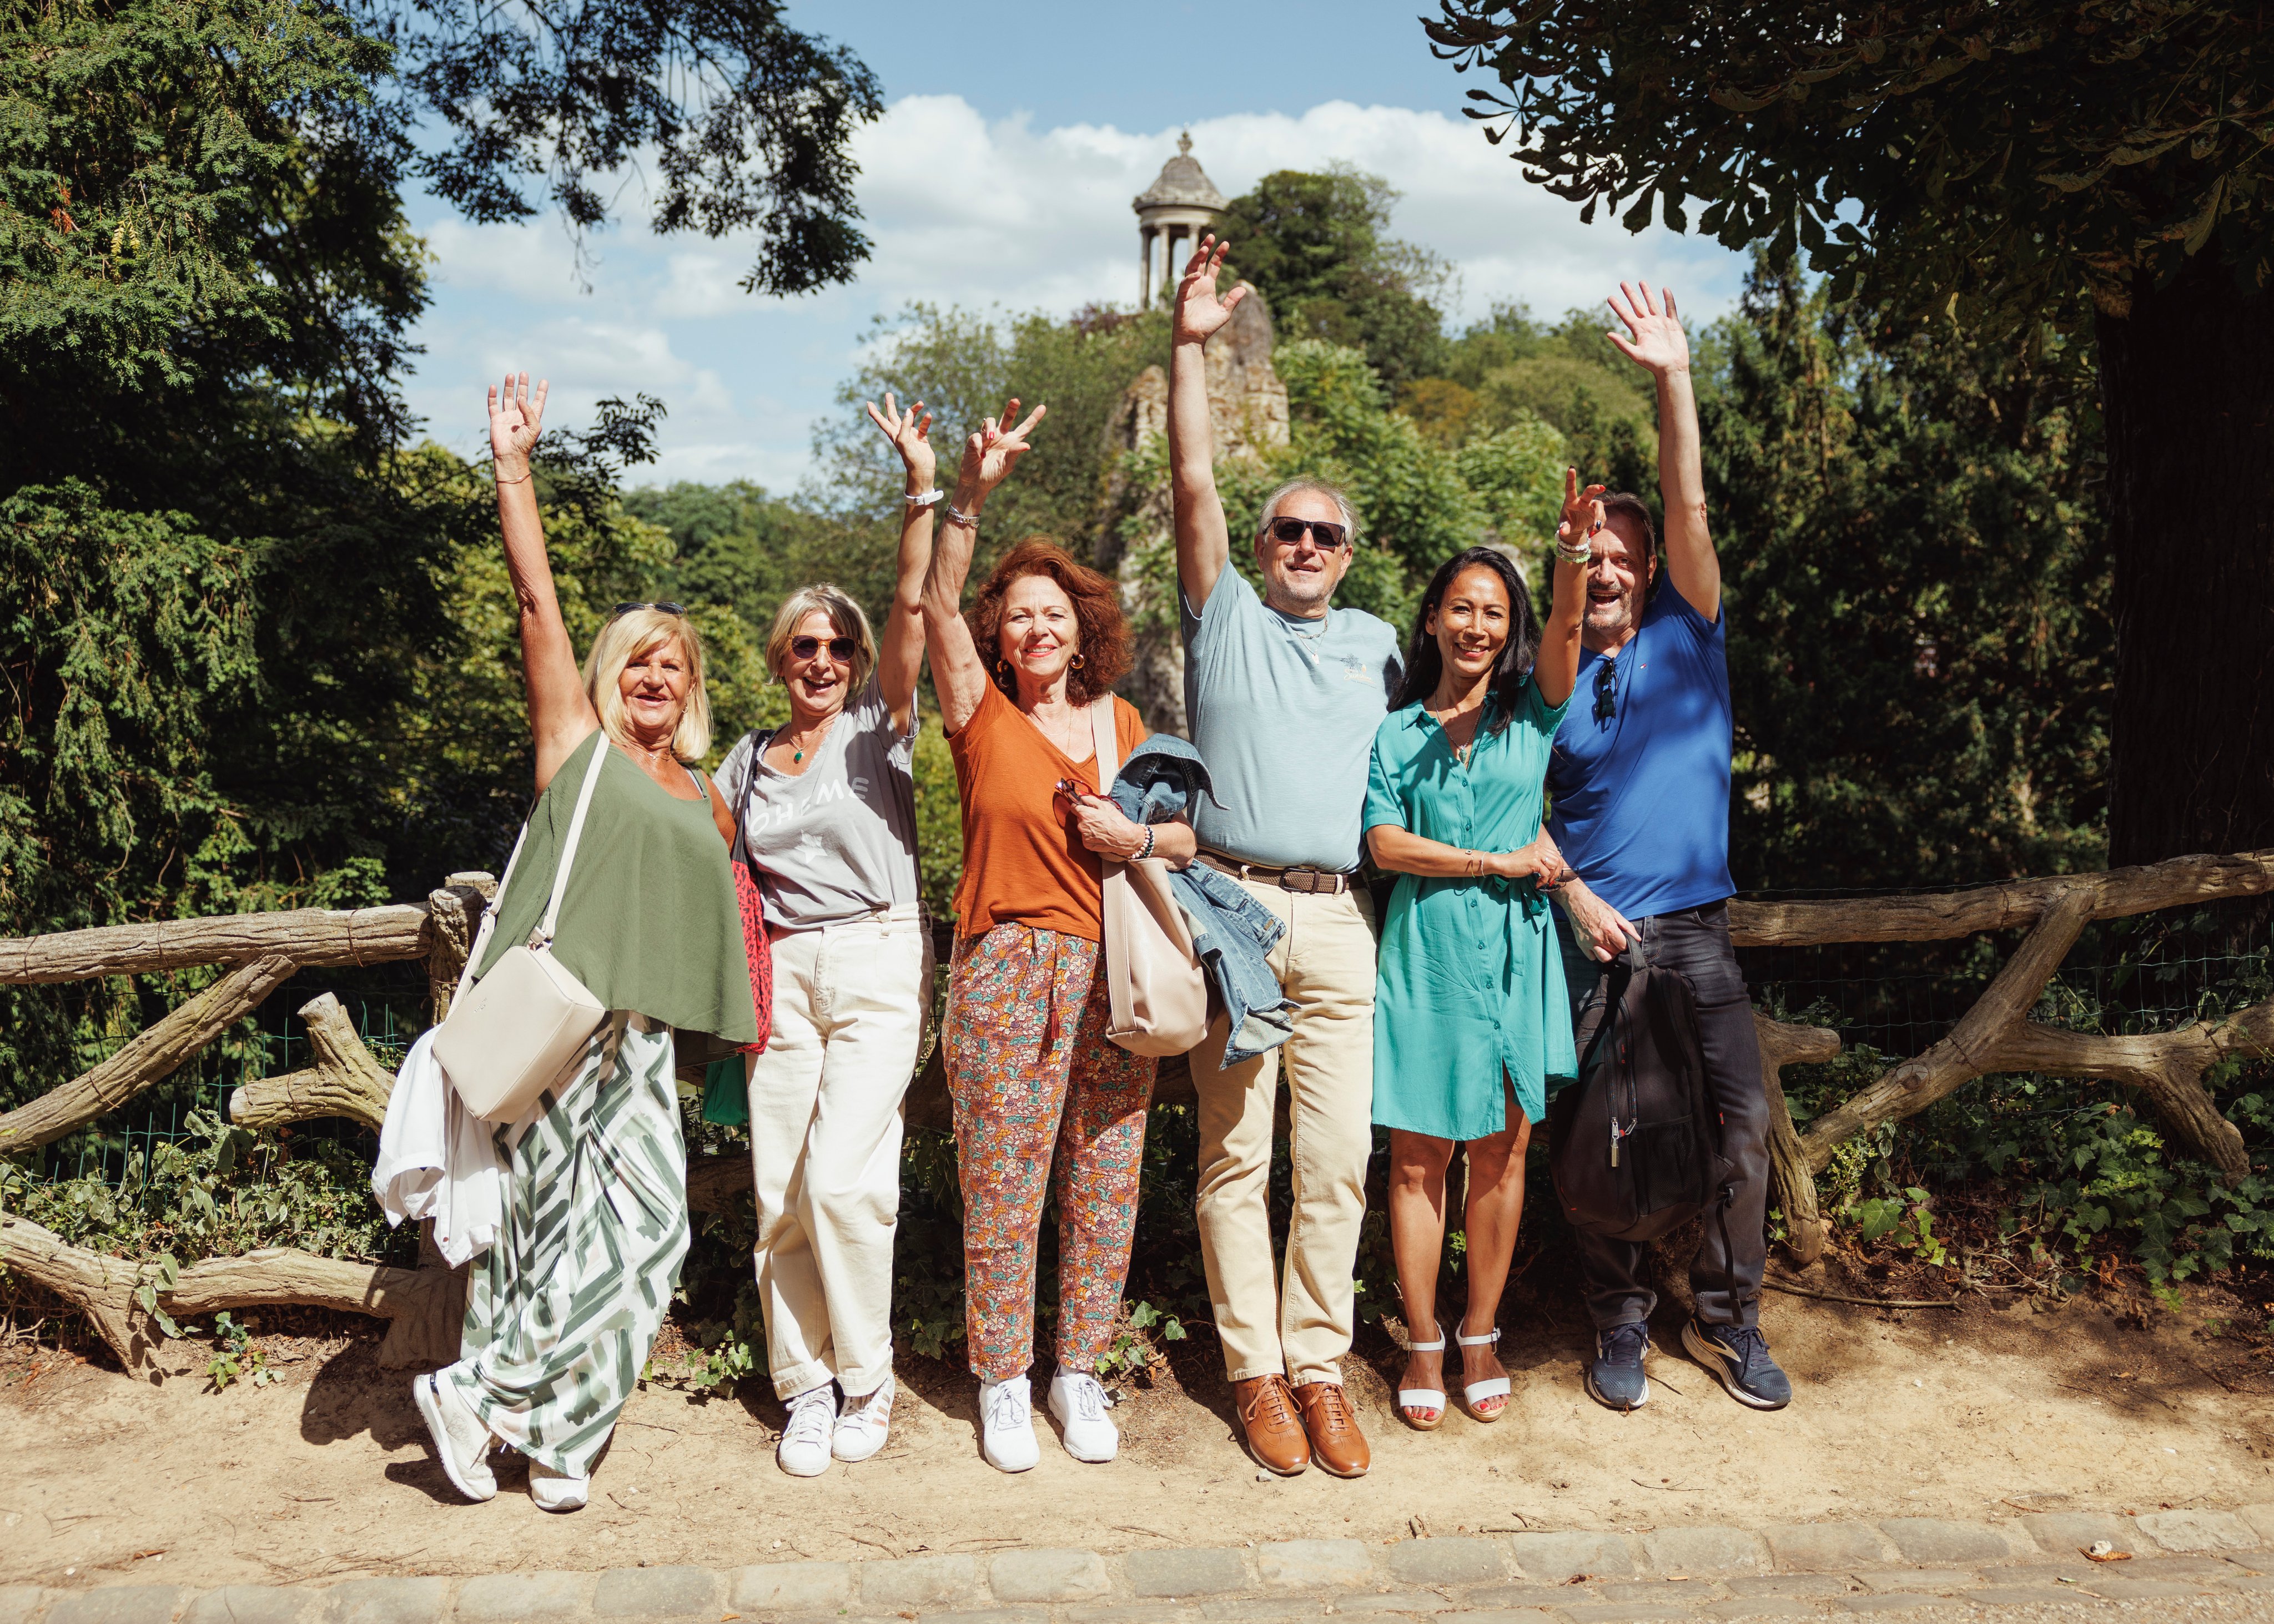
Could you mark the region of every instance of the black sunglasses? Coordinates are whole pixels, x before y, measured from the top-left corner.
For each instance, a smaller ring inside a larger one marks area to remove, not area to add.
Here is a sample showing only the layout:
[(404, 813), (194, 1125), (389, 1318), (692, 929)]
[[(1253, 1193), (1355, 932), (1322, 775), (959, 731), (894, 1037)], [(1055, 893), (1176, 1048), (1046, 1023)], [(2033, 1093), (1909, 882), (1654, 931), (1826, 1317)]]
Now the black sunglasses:
[(685, 616), (686, 611), (682, 605), (665, 599), (652, 602), (620, 602), (614, 605), (614, 616), (619, 617), (634, 611), (651, 609), (676, 616)]
[[(847, 636), (836, 636), (828, 640), (826, 646), (831, 658), (839, 663), (851, 664), (857, 651), (855, 640)], [(809, 661), (823, 646), (822, 640), (811, 635), (797, 635), (791, 640), (789, 648), (794, 658), (800, 661)]]
[(1597, 675), (1594, 681), (1594, 719), (1600, 722), (1614, 718), (1615, 712), (1616, 665), (1614, 659), (1604, 659), (1599, 663)]
[(1307, 532), (1314, 538), (1314, 545), (1320, 551), (1333, 551), (1346, 545), (1347, 530), (1344, 525), (1329, 522), (1309, 521), (1290, 516), (1274, 517), (1269, 524), (1268, 532), (1274, 540), (1288, 545), (1299, 545)]

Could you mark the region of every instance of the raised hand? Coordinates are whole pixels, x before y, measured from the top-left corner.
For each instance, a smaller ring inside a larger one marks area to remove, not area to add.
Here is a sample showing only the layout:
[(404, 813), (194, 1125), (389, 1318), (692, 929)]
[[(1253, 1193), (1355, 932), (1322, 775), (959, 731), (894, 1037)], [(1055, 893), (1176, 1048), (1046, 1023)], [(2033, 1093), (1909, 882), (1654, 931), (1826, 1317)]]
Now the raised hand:
[(1235, 286), (1228, 295), (1218, 296), (1219, 274), (1229, 244), (1204, 235), (1187, 264), (1176, 297), (1173, 323), (1173, 342), (1202, 342), (1224, 326), (1246, 291)]
[(1674, 297), (1669, 289), (1661, 289), (1659, 304), (1653, 304), (1646, 283), (1622, 284), (1620, 294), (1607, 300), (1615, 315), (1628, 327), (1627, 335), (1611, 331), (1605, 335), (1623, 354), (1654, 374), (1689, 369), (1690, 353), (1685, 333), (1676, 314)]
[(1575, 468), (1566, 467), (1566, 493), (1555, 537), (1559, 545), (1569, 551), (1585, 545), (1605, 523), (1605, 512), (1600, 499), (1608, 487), (1592, 484), (1581, 489)]
[(539, 380), (532, 395), (527, 372), (506, 374), (502, 391), (493, 386), (488, 392), (487, 402), (493, 461), (501, 472), (509, 477), (517, 477), (527, 470), (529, 457), (541, 431), (541, 417), (548, 389), (548, 380)]
[(927, 436), (933, 419), (920, 399), (914, 402), (904, 416), (899, 412), (892, 393), (886, 391), (882, 412), (873, 402), (865, 404), (868, 415), (900, 455), (907, 470), (929, 489), (936, 470), (936, 453)]
[[(1010, 399), (1000, 419), (986, 419), (967, 442), (960, 472), (960, 494), (983, 498), (1005, 479), (1017, 461), (1030, 448), (1027, 438), (1046, 414), (1047, 407), (1039, 405), (1022, 421), (1018, 421), (1019, 400)], [(968, 508), (969, 504), (960, 500), (957, 506)]]

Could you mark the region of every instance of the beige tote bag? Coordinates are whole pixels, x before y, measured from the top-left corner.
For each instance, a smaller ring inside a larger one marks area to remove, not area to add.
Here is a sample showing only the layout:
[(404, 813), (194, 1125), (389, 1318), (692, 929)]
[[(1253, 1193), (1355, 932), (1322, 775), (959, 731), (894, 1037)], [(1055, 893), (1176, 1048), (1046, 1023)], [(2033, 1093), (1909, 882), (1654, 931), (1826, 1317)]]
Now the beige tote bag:
[[(1183, 1053), (1197, 1046), (1208, 1034), (1208, 986), (1182, 910), (1170, 890), (1166, 861), (1157, 857), (1126, 862), (1103, 861), (1103, 944), (1111, 1002), (1110, 1039), (1134, 1054), (1160, 1056)], [(1109, 794), (1120, 764), (1111, 694), (1096, 700), (1090, 709), (1099, 783)]]
[(548, 1089), (564, 1082), (609, 1014), (582, 982), (554, 958), (552, 951), (560, 910), (600, 771), (613, 749), (603, 734), (586, 769), (567, 838), (561, 853), (546, 912), (528, 942), (509, 949), (478, 983), (471, 980), (493, 935), (498, 909), (506, 897), (529, 831), (525, 822), (498, 891), (486, 909), (453, 1001), (434, 1043), (433, 1054), (467, 1110), (484, 1121), (509, 1122), (522, 1118)]

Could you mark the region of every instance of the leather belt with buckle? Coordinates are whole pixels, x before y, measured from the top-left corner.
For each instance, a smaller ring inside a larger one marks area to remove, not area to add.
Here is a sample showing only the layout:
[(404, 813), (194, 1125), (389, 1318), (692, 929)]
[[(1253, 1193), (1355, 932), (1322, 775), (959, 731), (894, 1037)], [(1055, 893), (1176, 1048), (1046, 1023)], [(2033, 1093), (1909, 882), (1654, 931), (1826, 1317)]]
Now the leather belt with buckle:
[(1355, 877), (1348, 872), (1325, 870), (1307, 864), (1282, 868), (1250, 863), (1205, 850), (1198, 853), (1200, 859), (1218, 871), (1245, 881), (1276, 885), (1280, 889), (1294, 893), (1337, 895), (1352, 889)]

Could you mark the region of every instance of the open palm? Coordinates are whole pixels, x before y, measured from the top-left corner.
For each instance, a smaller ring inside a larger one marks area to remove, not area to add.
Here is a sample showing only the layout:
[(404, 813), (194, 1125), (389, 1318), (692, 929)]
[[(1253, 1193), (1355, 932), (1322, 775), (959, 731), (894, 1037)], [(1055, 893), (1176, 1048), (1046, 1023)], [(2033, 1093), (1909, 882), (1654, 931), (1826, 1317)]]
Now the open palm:
[(922, 401), (914, 402), (904, 416), (898, 410), (893, 395), (886, 391), (882, 412), (874, 403), (866, 403), (867, 414), (900, 453), (907, 470), (929, 485), (935, 471), (936, 454), (927, 436), (933, 419)]
[(1030, 447), (1027, 439), (1046, 414), (1047, 407), (1039, 405), (1022, 421), (1018, 420), (1019, 400), (1012, 398), (999, 419), (988, 419), (967, 440), (960, 472), (961, 481), (983, 494), (996, 488)]
[(1225, 325), (1246, 290), (1235, 286), (1227, 295), (1219, 295), (1220, 273), (1229, 244), (1204, 235), (1188, 263), (1177, 295), (1174, 320), (1174, 341), (1188, 342), (1203, 342)]
[(1659, 301), (1654, 303), (1646, 283), (1622, 283), (1620, 293), (1607, 301), (1615, 316), (1627, 327), (1628, 334), (1608, 333), (1606, 337), (1628, 357), (1656, 374), (1688, 367), (1690, 359), (1686, 335), (1679, 320), (1671, 290), (1661, 288)]
[(548, 380), (538, 380), (532, 395), (527, 372), (506, 374), (502, 392), (494, 386), (489, 390), (487, 400), (493, 457), (497, 462), (515, 469), (525, 463), (541, 432), (541, 417), (548, 389)]

